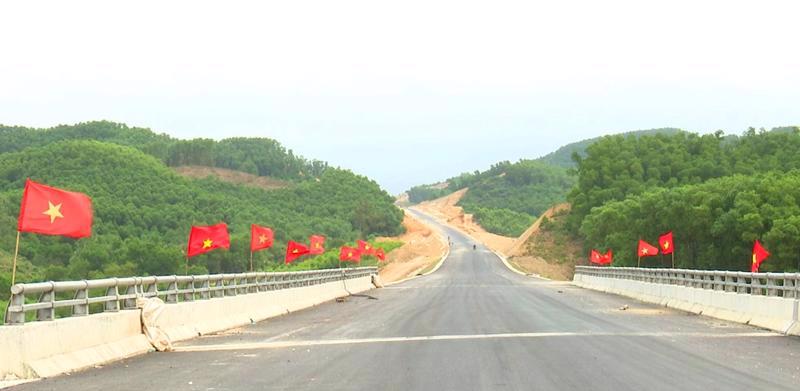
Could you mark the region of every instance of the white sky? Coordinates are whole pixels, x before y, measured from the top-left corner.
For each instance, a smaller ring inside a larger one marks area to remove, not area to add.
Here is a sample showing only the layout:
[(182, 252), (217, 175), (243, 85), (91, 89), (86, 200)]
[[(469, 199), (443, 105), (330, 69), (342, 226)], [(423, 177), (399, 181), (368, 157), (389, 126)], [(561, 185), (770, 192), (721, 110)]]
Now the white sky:
[(6, 1), (0, 4), (0, 123), (41, 127), (106, 118), (183, 137), (271, 136), (306, 157), (322, 159), (372, 177), (392, 192), (488, 166), (496, 161), (538, 157), (568, 142), (621, 131), (670, 126), (705, 132), (721, 129), (738, 134), (748, 126), (763, 127), (800, 124), (800, 1), (787, 1), (635, 1), (344, 1), (216, 2), (180, 1), (70, 1)]

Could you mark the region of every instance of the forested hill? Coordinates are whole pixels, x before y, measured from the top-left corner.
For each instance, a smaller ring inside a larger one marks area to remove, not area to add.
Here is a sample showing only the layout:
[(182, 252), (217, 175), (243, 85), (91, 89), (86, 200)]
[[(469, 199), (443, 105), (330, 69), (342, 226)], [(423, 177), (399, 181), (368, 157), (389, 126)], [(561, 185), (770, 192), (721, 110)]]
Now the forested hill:
[(241, 171), (251, 174), (282, 179), (297, 180), (309, 179), (320, 175), (328, 167), (325, 162), (305, 159), (295, 155), (276, 141), (268, 138), (231, 138), (218, 141), (200, 138), (189, 140), (176, 139), (164, 134), (158, 134), (146, 128), (129, 127), (124, 124), (105, 121), (96, 121), (70, 125), (62, 125), (46, 129), (38, 129), (22, 127), (0, 126), (0, 153), (19, 151), (29, 147), (43, 146), (54, 142), (66, 140), (89, 140), (100, 141), (133, 147), (160, 160), (170, 166), (194, 165), (216, 167)]
[[(88, 135), (74, 136), (75, 127), (53, 133), (7, 128), (2, 133), (4, 153), (0, 153), (0, 296), (9, 293), (10, 267), (22, 191), (27, 178), (65, 189), (86, 193), (92, 198), (95, 215), (92, 237), (78, 240), (23, 233), (20, 249), (21, 281), (95, 278), (113, 276), (183, 274), (184, 254), (190, 226), (227, 222), (231, 235), (231, 251), (215, 251), (191, 259), (193, 273), (239, 272), (248, 269), (250, 223), (274, 227), (277, 243), (273, 249), (257, 253), (256, 264), (259, 269), (281, 267), (286, 240), (306, 241), (310, 234), (326, 235), (326, 246), (331, 252), (344, 243), (376, 235), (395, 235), (401, 232), (402, 212), (393, 205), (393, 199), (373, 181), (345, 170), (327, 167), (313, 180), (299, 180), (288, 188), (269, 191), (227, 183), (211, 178), (199, 180), (179, 176), (163, 162), (171, 156), (142, 151), (154, 146), (171, 145), (166, 151), (182, 143), (164, 136), (121, 126), (99, 138), (114, 142), (82, 140)], [(245, 157), (250, 151), (237, 149), (244, 141), (236, 140), (228, 144), (222, 142), (214, 144), (215, 161), (225, 161), (220, 151), (233, 147)], [(335, 257), (326, 255), (301, 263), (298, 267), (323, 267), (335, 265)], [(6, 140), (16, 140), (11, 148)]]
[[(572, 155), (586, 156), (586, 150), (589, 146), (602, 139), (602, 137), (596, 137), (565, 145), (552, 152), (537, 159), (538, 160), (549, 164), (566, 168), (574, 168), (575, 162)], [(660, 134), (669, 135), (673, 135), (684, 131), (677, 128), (659, 128), (657, 129), (640, 130), (622, 133), (618, 135), (625, 137), (639, 137)]]
[[(575, 183), (575, 178), (569, 174), (568, 169), (574, 167), (573, 154), (580, 156), (585, 155), (587, 147), (602, 138), (594, 138), (563, 146), (554, 152), (534, 160), (521, 160), (515, 163), (506, 161), (495, 164), (487, 170), (461, 174), (446, 181), (446, 186), (438, 185), (423, 185), (414, 187), (408, 191), (410, 203), (416, 203), (440, 197), (466, 187), (470, 188), (459, 204), (468, 213), (473, 214), (476, 220), (488, 231), (506, 236), (517, 236), (527, 229), (540, 214), (555, 204), (565, 201), (568, 193)], [(655, 134), (676, 134), (683, 131), (673, 128), (663, 128), (622, 133), (620, 137), (638, 137)]]
[[(662, 232), (673, 231), (675, 236), (675, 258), (677, 267), (749, 270), (753, 241), (759, 239), (773, 255), (760, 268), (764, 271), (797, 271), (800, 261), (800, 127), (784, 127), (770, 131), (750, 129), (741, 136), (726, 137), (720, 132), (709, 135), (685, 134), (649, 136), (640, 138), (606, 137), (587, 148), (587, 156), (577, 162), (578, 183), (568, 197), (573, 206), (568, 226), (584, 238), (588, 248), (611, 249), (615, 251), (615, 265), (636, 265), (636, 241), (643, 239), (654, 242)], [(648, 258), (643, 260), (646, 266), (665, 265), (666, 259)]]

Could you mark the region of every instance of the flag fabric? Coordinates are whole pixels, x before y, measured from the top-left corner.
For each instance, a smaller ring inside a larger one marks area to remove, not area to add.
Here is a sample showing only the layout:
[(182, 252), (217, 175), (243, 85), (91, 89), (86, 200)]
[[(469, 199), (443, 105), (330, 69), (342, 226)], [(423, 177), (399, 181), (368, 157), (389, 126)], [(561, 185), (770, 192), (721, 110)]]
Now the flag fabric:
[(674, 251), (673, 233), (671, 231), (660, 236), (659, 240), (659, 244), (660, 248), (662, 254), (667, 255), (672, 254)]
[(274, 241), (274, 233), (272, 229), (267, 227), (260, 226), (252, 223), (251, 228), (251, 252), (253, 252), (269, 248), (273, 245)]
[(754, 244), (752, 255), (752, 259), (751, 272), (758, 273), (760, 265), (765, 259), (769, 257), (770, 253), (764, 248), (757, 239)]
[(316, 235), (312, 235), (309, 239), (309, 254), (318, 255), (323, 254), (325, 250), (324, 247), (324, 243), (326, 238), (324, 236)]
[(339, 261), (351, 261), (356, 263), (360, 262), (360, 257), (361, 255), (358, 249), (356, 248), (346, 246), (342, 246), (340, 249)]
[(28, 179), (26, 182), (21, 204), (18, 222), (18, 232), (29, 232), (47, 235), (57, 235), (75, 238), (91, 237), (93, 217), (92, 203), (91, 198), (82, 193), (68, 191), (40, 184)]
[(374, 252), (375, 252), (375, 256), (381, 261), (385, 261), (386, 260), (386, 256), (384, 250), (381, 248), (376, 248)]
[(310, 253), (310, 249), (306, 246), (300, 243), (292, 241), (289, 241), (287, 245), (286, 257), (285, 258), (285, 263), (288, 264), (292, 262), (298, 258), (302, 256)]
[(591, 263), (599, 264), (603, 264), (603, 258), (599, 252), (598, 250), (592, 249), (590, 253), (589, 259)]
[(229, 233), (225, 223), (208, 226), (192, 226), (190, 233), (187, 252), (187, 257), (191, 257), (212, 251), (219, 248), (229, 249), (230, 245)]
[(362, 240), (358, 240), (357, 243), (358, 248), (362, 256), (363, 255), (374, 255), (374, 250), (372, 246), (367, 242)]
[(608, 265), (612, 264), (613, 262), (613, 253), (611, 249), (608, 249), (606, 253), (602, 257), (603, 264)]
[(652, 245), (640, 239), (637, 252), (639, 257), (643, 257), (654, 256), (658, 255), (658, 249)]

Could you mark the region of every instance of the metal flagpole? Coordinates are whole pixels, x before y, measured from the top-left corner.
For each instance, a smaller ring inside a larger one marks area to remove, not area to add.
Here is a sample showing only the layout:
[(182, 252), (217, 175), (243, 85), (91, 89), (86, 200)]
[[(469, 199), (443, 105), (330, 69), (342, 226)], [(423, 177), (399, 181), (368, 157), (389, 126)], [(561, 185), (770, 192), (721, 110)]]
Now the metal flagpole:
[(672, 269), (675, 269), (674, 248), (673, 249), (671, 254), (672, 256)]
[(17, 265), (17, 260), (19, 248), (20, 238), (20, 231), (18, 231), (16, 239), (15, 251), (13, 259), (12, 274), (11, 285), (13, 286), (15, 283), (15, 277)]
[(250, 256), (250, 272), (252, 272), (254, 271), (253, 258), (253, 252), (251, 249)]

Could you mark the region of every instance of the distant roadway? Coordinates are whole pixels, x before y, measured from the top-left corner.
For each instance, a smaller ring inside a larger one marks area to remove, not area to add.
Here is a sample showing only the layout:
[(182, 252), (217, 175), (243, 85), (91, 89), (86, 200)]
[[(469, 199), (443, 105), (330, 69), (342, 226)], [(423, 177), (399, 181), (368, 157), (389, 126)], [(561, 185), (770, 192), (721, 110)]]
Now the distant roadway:
[[(319, 306), (216, 336), (207, 336), (177, 345), (178, 352), (148, 354), (100, 368), (17, 386), (19, 390), (500, 390), (800, 390), (800, 338), (782, 336), (768, 331), (636, 302), (630, 299), (577, 288), (563, 282), (553, 282), (511, 273), (494, 254), (480, 245), (473, 251), (473, 240), (454, 230), (440, 227), (453, 241), (451, 254), (437, 273)], [(434, 220), (421, 216), (435, 226)]]

